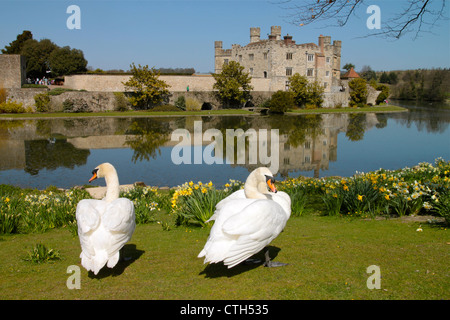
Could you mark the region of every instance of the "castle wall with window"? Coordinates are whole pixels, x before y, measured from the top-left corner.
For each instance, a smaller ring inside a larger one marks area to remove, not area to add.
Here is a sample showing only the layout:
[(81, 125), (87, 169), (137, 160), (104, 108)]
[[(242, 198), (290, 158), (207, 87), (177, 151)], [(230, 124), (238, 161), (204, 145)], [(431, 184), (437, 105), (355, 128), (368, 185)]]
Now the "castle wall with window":
[(260, 39), (260, 28), (250, 28), (250, 43), (244, 46), (234, 44), (231, 49), (223, 49), (222, 41), (215, 41), (215, 73), (220, 73), (224, 64), (233, 61), (239, 62), (253, 78), (263, 78), (270, 79), (269, 91), (285, 90), (288, 85), (288, 78), (294, 74), (298, 73), (307, 77), (309, 81), (317, 81), (325, 88), (325, 92), (336, 92), (335, 88), (339, 87), (340, 83), (340, 75), (341, 41), (334, 40), (331, 44), (331, 37), (320, 35), (318, 39), (318, 44), (313, 43), (297, 44), (290, 35), (286, 35), (282, 39), (280, 26), (272, 26), (270, 35), (265, 39)]

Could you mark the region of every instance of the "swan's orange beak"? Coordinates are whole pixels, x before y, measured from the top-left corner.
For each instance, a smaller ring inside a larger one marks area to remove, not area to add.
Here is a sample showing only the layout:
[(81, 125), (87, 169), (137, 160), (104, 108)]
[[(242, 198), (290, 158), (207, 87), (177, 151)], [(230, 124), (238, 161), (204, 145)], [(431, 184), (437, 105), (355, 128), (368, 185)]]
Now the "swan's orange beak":
[(267, 182), (267, 184), (270, 190), (275, 193), (277, 192), (277, 190), (275, 186), (274, 181), (272, 179), (268, 179)]
[(93, 176), (90, 178), (89, 183), (94, 180), (97, 179), (97, 172), (95, 169), (93, 172)]

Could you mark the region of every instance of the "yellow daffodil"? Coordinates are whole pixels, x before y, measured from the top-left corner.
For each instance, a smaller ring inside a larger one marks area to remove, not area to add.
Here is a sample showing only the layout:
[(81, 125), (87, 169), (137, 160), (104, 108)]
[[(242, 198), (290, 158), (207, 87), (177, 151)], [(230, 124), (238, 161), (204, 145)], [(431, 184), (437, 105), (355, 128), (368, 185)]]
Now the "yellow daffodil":
[(358, 193), (357, 198), (360, 202), (361, 201), (363, 200), (363, 196), (365, 195), (359, 195)]

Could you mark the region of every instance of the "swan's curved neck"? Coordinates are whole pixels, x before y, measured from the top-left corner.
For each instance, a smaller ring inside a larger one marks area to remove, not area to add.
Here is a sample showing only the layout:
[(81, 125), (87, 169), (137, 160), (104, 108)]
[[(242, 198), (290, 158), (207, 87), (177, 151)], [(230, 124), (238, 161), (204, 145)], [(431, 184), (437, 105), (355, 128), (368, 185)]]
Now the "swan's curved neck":
[(119, 181), (117, 173), (114, 171), (110, 171), (105, 177), (106, 186), (107, 188), (106, 195), (104, 199), (105, 201), (110, 202), (111, 202), (119, 198), (120, 189), (119, 186)]
[(265, 182), (258, 182), (256, 178), (252, 175), (250, 175), (247, 179), (244, 186), (244, 191), (246, 198), (255, 199), (268, 199), (268, 195), (267, 197), (268, 192), (267, 187)]

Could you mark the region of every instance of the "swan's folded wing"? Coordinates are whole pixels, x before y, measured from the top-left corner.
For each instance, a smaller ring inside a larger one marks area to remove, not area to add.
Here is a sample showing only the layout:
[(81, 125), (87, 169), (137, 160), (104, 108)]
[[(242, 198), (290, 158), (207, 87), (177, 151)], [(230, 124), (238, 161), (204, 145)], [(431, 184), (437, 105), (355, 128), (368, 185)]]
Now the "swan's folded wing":
[(128, 199), (124, 198), (119, 198), (108, 204), (105, 212), (103, 216), (103, 225), (107, 230), (120, 233), (128, 233), (132, 227), (134, 232), (135, 219), (134, 206), (132, 202)]
[(102, 206), (101, 201), (89, 199), (84, 199), (79, 202), (77, 206), (76, 212), (76, 216), (78, 228), (79, 233), (84, 234), (88, 233), (93, 230), (97, 228), (100, 222), (101, 213), (98, 211), (102, 209), (97, 206)]
[(235, 236), (247, 236), (251, 239), (262, 241), (273, 236), (274, 234), (278, 235), (284, 227), (286, 218), (282, 208), (278, 204), (273, 201), (267, 200), (256, 200), (244, 208), (238, 213), (231, 216), (223, 223), (222, 228), (224, 233)]

